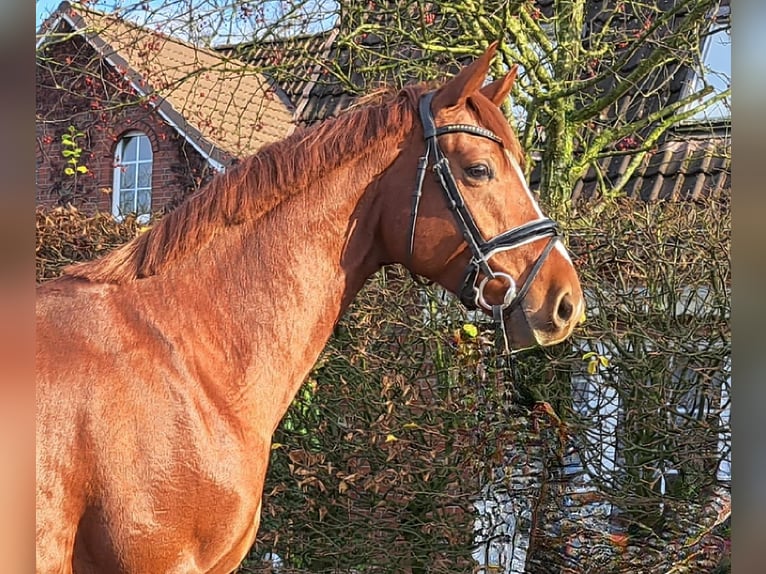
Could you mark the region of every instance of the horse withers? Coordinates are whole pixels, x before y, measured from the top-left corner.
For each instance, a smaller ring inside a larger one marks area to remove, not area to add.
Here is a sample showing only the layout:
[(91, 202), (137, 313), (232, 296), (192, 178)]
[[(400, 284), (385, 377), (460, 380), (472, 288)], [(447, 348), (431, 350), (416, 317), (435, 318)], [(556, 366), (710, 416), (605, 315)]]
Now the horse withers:
[(482, 88), (495, 45), (434, 92), (415, 85), (273, 144), (221, 174), (143, 235), (99, 260), (71, 267), (61, 277), (39, 286), (37, 304), (37, 572), (226, 573), (235, 569), (255, 540), (273, 432), (331, 334), (333, 326), (370, 275), (387, 263), (399, 263), (435, 282), (495, 318), (512, 348), (554, 344), (569, 337), (584, 307), (577, 276), (553, 222), (544, 217), (523, 180), (521, 148), (499, 108), (512, 88), (516, 70)]

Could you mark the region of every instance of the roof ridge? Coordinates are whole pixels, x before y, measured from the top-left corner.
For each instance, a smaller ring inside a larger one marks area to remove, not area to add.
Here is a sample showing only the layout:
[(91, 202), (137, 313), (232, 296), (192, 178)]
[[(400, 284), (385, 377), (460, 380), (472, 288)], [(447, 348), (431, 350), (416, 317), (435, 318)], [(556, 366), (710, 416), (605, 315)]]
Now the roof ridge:
[(213, 49), (218, 50), (231, 50), (245, 46), (253, 46), (258, 45), (262, 46), (283, 44), (291, 42), (299, 42), (316, 38), (320, 38), (326, 35), (328, 36), (338, 31), (337, 25), (334, 25), (328, 29), (317, 32), (308, 32), (290, 36), (279, 37), (275, 36), (270, 38), (248, 40), (247, 41), (216, 45)]

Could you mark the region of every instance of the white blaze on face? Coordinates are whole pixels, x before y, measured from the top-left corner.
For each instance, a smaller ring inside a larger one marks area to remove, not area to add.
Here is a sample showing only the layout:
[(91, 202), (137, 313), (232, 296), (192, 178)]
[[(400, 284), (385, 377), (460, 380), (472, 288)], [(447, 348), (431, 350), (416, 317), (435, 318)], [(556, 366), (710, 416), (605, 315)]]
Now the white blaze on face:
[[(518, 175), (519, 180), (531, 203), (539, 219), (545, 218), (534, 196), (530, 190), (520, 166), (507, 149), (504, 149), (506, 156)], [(555, 247), (566, 260), (571, 264), (573, 263), (567, 250), (561, 241), (556, 241)]]

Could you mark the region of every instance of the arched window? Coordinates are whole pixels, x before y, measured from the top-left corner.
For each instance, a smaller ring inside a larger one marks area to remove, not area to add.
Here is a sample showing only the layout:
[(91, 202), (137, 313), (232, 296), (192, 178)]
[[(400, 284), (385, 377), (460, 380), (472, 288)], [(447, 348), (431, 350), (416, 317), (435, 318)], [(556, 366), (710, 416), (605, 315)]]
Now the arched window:
[(119, 220), (129, 214), (136, 214), (140, 221), (147, 221), (151, 212), (152, 161), (153, 157), (151, 143), (147, 136), (141, 132), (133, 131), (124, 135), (117, 144), (115, 151), (112, 208), (113, 215)]

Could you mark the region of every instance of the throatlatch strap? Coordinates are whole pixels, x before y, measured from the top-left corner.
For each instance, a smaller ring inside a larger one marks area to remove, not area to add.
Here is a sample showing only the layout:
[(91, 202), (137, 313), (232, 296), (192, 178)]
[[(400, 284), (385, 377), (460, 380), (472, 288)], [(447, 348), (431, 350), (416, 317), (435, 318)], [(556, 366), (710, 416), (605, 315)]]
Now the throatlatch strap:
[(422, 194), (422, 187), (429, 158), (431, 147), (430, 140), (427, 145), (425, 154), (419, 158), (417, 167), (416, 186), (413, 192), (411, 210), (411, 217), (409, 235), (409, 243), (408, 252), (410, 259), (414, 252), (414, 242), (416, 223), (420, 201)]

